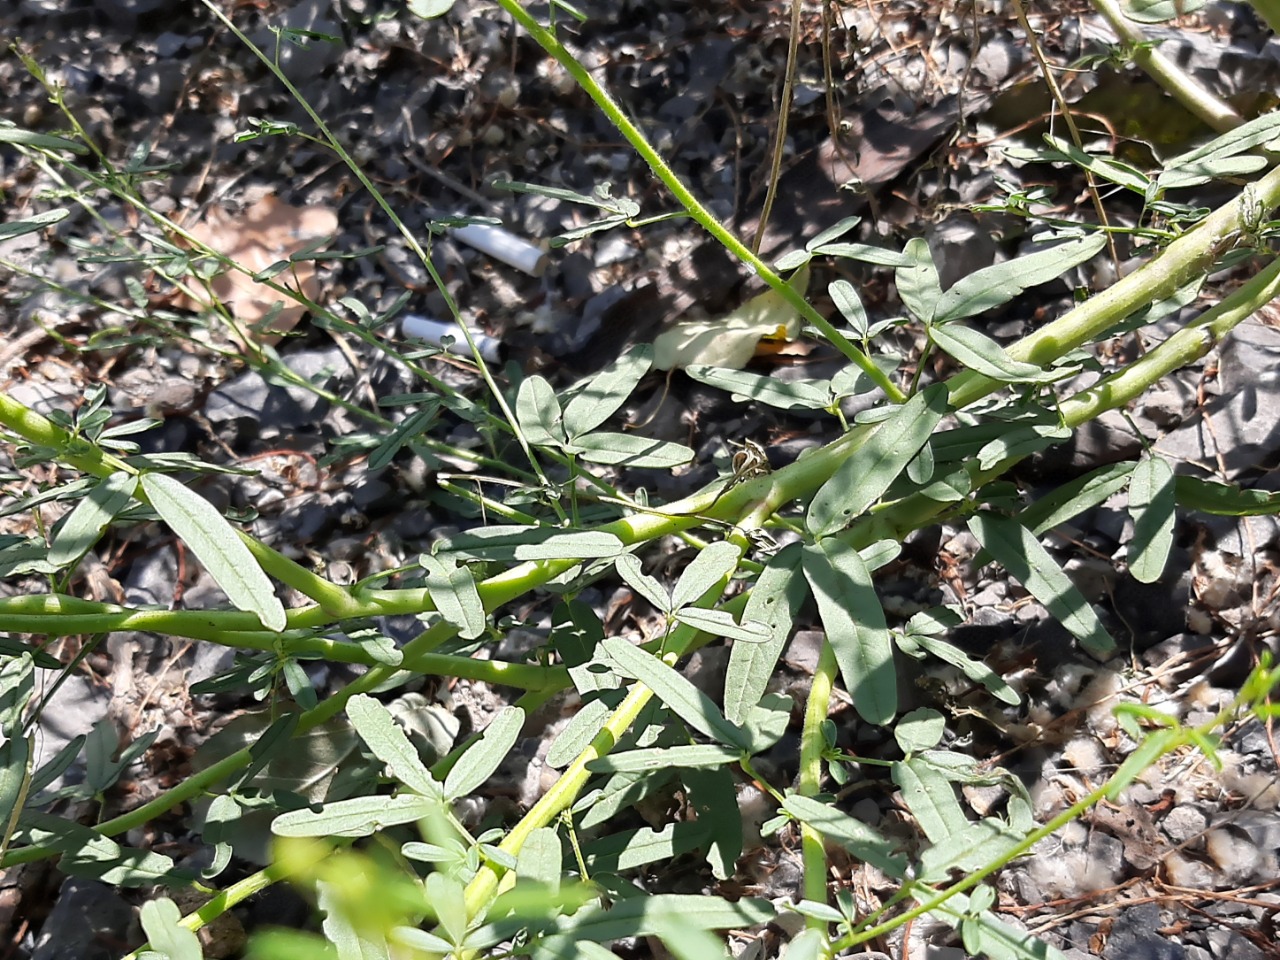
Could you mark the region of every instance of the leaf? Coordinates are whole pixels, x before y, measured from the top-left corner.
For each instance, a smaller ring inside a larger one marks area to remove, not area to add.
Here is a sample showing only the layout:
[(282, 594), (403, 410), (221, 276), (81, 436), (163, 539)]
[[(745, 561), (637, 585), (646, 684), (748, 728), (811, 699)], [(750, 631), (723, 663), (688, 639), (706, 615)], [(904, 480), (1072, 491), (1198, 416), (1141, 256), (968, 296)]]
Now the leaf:
[(727, 580), (737, 567), (742, 555), (742, 548), (727, 541), (717, 541), (700, 550), (682, 572), (672, 592), (672, 608), (677, 609), (696, 603), (712, 590), (718, 588), (722, 591)]
[(588, 906), (569, 917), (557, 918), (556, 930), (585, 940), (604, 942), (630, 937), (656, 936), (661, 931), (663, 914), (676, 912), (695, 928), (702, 930), (733, 929), (750, 927), (774, 918), (775, 910), (767, 900), (747, 898), (732, 902), (717, 897), (673, 894), (662, 894), (651, 896), (640, 896), (617, 902), (607, 909), (595, 906)]
[(525, 712), (521, 707), (507, 706), (502, 709), (490, 722), (479, 739), (462, 754), (447, 775), (444, 785), (446, 799), (453, 801), (468, 795), (486, 782), (506, 757), (519, 738), (525, 722)]
[(565, 559), (583, 560), (613, 557), (622, 554), (626, 548), (616, 535), (604, 531), (588, 530), (574, 530), (545, 526), (493, 525), (472, 530), (443, 539), (433, 549), (437, 556), (446, 555), (459, 558), (517, 562)]
[(693, 459), (694, 451), (680, 444), (651, 439), (632, 434), (600, 432), (576, 438), (568, 449), (590, 462), (606, 465), (620, 465), (649, 468), (666, 469), (686, 463)]
[(554, 389), (546, 379), (533, 374), (523, 381), (518, 390), (515, 411), (516, 419), (528, 442), (540, 446), (563, 446), (567, 441), (560, 404)]
[(365, 921), (358, 930), (352, 905), (343, 902), (343, 893), (333, 883), (321, 880), (316, 883), (316, 895), (317, 907), (325, 914), (320, 926), (328, 941), (336, 947), (338, 960), (390, 960), (385, 937), (381, 931), (371, 929), (372, 925)]
[(869, 327), (869, 323), (865, 309), (853, 285), (848, 280), (838, 279), (828, 285), (828, 293), (842, 315), (849, 323), (858, 338), (866, 338)]
[(28, 781), (28, 776), (33, 743), (31, 736), (9, 736), (0, 747), (0, 850), (8, 850), (12, 831), (21, 811), (20, 802), (24, 795), (24, 788), (35, 792)]
[(674, 713), (689, 726), (716, 741), (744, 750), (750, 746), (750, 740), (745, 731), (725, 719), (710, 697), (665, 663), (635, 646), (623, 637), (606, 637), (601, 646), (620, 671), (644, 683)]
[(984, 663), (971, 658), (961, 649), (936, 637), (913, 633), (908, 635), (908, 639), (932, 655), (958, 668), (970, 679), (980, 684), (998, 699), (1011, 705), (1018, 705), (1022, 700), (1016, 691), (1011, 687), (994, 671)]
[(0, 223), (0, 242), (30, 233), (42, 231), (49, 226), (64, 220), (70, 213), (66, 208), (57, 208), (51, 210), (35, 214), (25, 219)]
[(1148, 23), (1156, 23), (1168, 21), (1194, 12), (1204, 6), (1207, 0), (1121, 0), (1121, 7), (1126, 18), (1137, 22)]
[(141, 485), (153, 508), (196, 556), (213, 579), (237, 608), (256, 614), (266, 628), (278, 632), (284, 630), (287, 624), (285, 611), (268, 578), (234, 528), (211, 503), (167, 474), (145, 473), (141, 475)]
[(1053, 381), (1058, 375), (1051, 371), (1046, 371), (1033, 364), (1013, 360), (998, 343), (976, 330), (957, 323), (935, 323), (928, 326), (929, 336), (938, 347), (965, 366), (987, 377), (1004, 382), (1021, 382), (1040, 383)]
[(661, 828), (628, 830), (591, 842), (586, 849), (588, 866), (592, 873), (606, 872), (615, 873), (658, 861), (668, 861), (704, 846), (709, 838), (709, 827), (705, 823), (693, 821), (667, 823)]
[(914, 261), (908, 255), (876, 246), (853, 242), (838, 242), (823, 245), (812, 250), (813, 255), (824, 255), (851, 259), (874, 265), (897, 268), (914, 266)]
[(935, 844), (964, 829), (969, 822), (958, 802), (952, 783), (935, 768), (914, 758), (891, 764), (891, 776), (902, 792), (903, 800), (927, 838)]
[(1134, 521), (1134, 534), (1128, 546), (1128, 566), (1135, 579), (1144, 583), (1154, 583), (1161, 578), (1173, 543), (1176, 501), (1174, 470), (1168, 461), (1160, 457), (1150, 457), (1138, 463), (1130, 477), (1129, 490), (1129, 511)]
[(348, 701), (346, 711), (356, 731), (375, 756), (386, 765), (388, 774), (418, 794), (439, 799), (443, 796), (441, 786), (424, 764), (416, 749), (400, 727), (396, 725), (390, 713), (380, 702), (365, 694), (358, 694)]
[(1054, 280), (1076, 266), (1089, 260), (1106, 246), (1106, 236), (1099, 232), (1085, 237), (1066, 241), (1045, 249), (976, 271), (959, 281), (938, 300), (932, 320), (937, 324), (960, 319), (991, 310), (1012, 300), (1029, 288)]
[(642, 572), (640, 559), (627, 553), (615, 560), (615, 569), (624, 581), (659, 611), (667, 613), (673, 609), (670, 597), (667, 592), (657, 580)]
[(736, 643), (731, 646), (725, 684), (724, 703), (726, 718), (741, 725), (765, 693), (770, 679), (808, 592), (808, 582), (800, 575), (801, 549), (800, 544), (790, 544), (769, 559), (752, 590), (742, 614), (742, 621), (763, 624), (768, 632), (766, 639), (758, 643)]
[(594, 699), (586, 702), (573, 716), (552, 742), (547, 754), (545, 762), (554, 769), (562, 768), (580, 754), (591, 742), (603, 727), (613, 709), (602, 699)]
[(1179, 474), (1175, 481), (1176, 500), (1180, 506), (1206, 513), (1225, 516), (1251, 516), (1280, 514), (1280, 494), (1260, 489), (1242, 489), (1238, 485), (1222, 483)]
[(826, 382), (809, 380), (784, 381), (772, 376), (765, 376), (747, 371), (710, 366), (703, 364), (695, 364), (687, 367), (686, 372), (691, 378), (731, 393), (735, 402), (754, 401), (782, 409), (825, 409), (831, 405), (832, 399)]
[(934, 384), (898, 407), (852, 455), (843, 462), (815, 494), (806, 516), (806, 526), (817, 537), (828, 536), (846, 527), (878, 500), (924, 445), (946, 412), (948, 391), (944, 384)]
[(1077, 147), (1073, 143), (1047, 134), (1044, 139), (1049, 146), (1060, 153), (1069, 161), (1101, 178), (1124, 187), (1145, 198), (1151, 182), (1150, 178), (1138, 170), (1113, 158), (1092, 155)]
[(840, 669), (841, 675), (858, 713), (868, 724), (887, 725), (897, 712), (897, 681), (892, 646), (883, 612), (865, 563), (857, 551), (838, 540), (827, 539), (803, 548), (803, 570), (812, 588), (824, 629)]
[(484, 633), (487, 622), (486, 614), (473, 577), (467, 567), (458, 565), (451, 559), (447, 560), (428, 554), (421, 554), (418, 561), (426, 572), (425, 587), (436, 609), (445, 621), (458, 628), (463, 639), (474, 639)]
[(641, 379), (651, 368), (653, 360), (653, 346), (646, 344), (631, 347), (609, 366), (585, 383), (565, 405), (563, 420), (565, 431), (571, 440), (589, 432), (602, 424), (622, 406)]
[(162, 884), (177, 888), (189, 886), (196, 876), (191, 870), (176, 869), (171, 858), (160, 854), (123, 847), (111, 839), (86, 826), (51, 815), (27, 810), (19, 821), (19, 835), (30, 846), (45, 846), (60, 852), (59, 870), (67, 875), (98, 880), (108, 884), (135, 887)]
[(39, 133), (11, 126), (0, 126), (0, 143), (11, 143), (40, 149), (57, 150), (65, 150), (80, 155), (87, 155), (90, 151), (86, 145), (57, 136)]
[(680, 775), (685, 787), (687, 801), (698, 821), (708, 828), (707, 858), (717, 879), (724, 880), (733, 875), (737, 861), (743, 850), (743, 825), (736, 792), (735, 780), (727, 763), (714, 768), (703, 767), (683, 769)]
[(905, 255), (911, 259), (912, 265), (897, 268), (895, 272), (895, 283), (900, 298), (908, 310), (920, 321), (928, 323), (933, 319), (936, 307), (943, 295), (936, 266), (933, 261), (927, 241), (920, 237), (910, 239), (904, 249)]
[[(1266, 165), (1265, 158), (1237, 155), (1269, 143), (1280, 136), (1280, 115), (1273, 111), (1253, 119), (1228, 131), (1200, 146), (1166, 161), (1156, 183), (1163, 189), (1175, 189), (1203, 184), (1218, 177), (1235, 175), (1259, 169)], [(1256, 164), (1257, 159), (1264, 159), (1261, 165)]]
[(966, 525), (987, 551), (1045, 607), (1093, 655), (1103, 658), (1115, 651), (1115, 643), (1083, 596), (1030, 532), (1017, 521), (988, 512), (974, 514)]
[(769, 639), (769, 631), (763, 625), (745, 620), (739, 623), (730, 612), (723, 610), (704, 609), (697, 607), (686, 607), (677, 611), (674, 615), (675, 620), (694, 629), (736, 641), (745, 644), (761, 643)]
[(520, 849), (517, 859), (516, 874), (518, 878), (545, 884), (554, 891), (560, 886), (562, 872), (561, 867), (563, 856), (562, 846), (557, 829), (546, 827), (539, 827), (531, 832)]
[[(769, 288), (723, 318), (677, 323), (657, 336), (653, 344), (655, 352), (654, 367), (659, 370), (672, 370), (698, 364), (737, 369), (746, 365), (754, 355), (761, 338), (792, 340), (800, 334), (800, 319), (795, 309), (776, 290)], [(791, 288), (803, 295), (808, 283), (809, 271), (806, 265), (787, 281)]]
[(180, 925), (181, 914), (177, 905), (169, 898), (160, 898), (143, 903), (140, 912), (140, 922), (147, 937), (150, 949), (165, 954), (168, 960), (202, 960), (203, 953), (199, 938), (193, 930)]
[(940, 713), (929, 708), (918, 708), (902, 716), (894, 728), (894, 737), (904, 754), (911, 754), (934, 747), (941, 741), (945, 728), (945, 720)]
[(416, 16), (425, 19), (437, 18), (448, 13), (454, 5), (455, 0), (407, 0), (409, 11)]
[(790, 939), (781, 955), (781, 960), (822, 960), (826, 955), (825, 949), (828, 942), (823, 930), (815, 928), (806, 928)]
[(1060, 950), (1050, 946), (1030, 932), (1012, 927), (990, 912), (970, 913), (970, 898), (964, 894), (956, 894), (930, 914), (949, 926), (961, 927), (966, 953), (983, 956), (992, 960), (1068, 960)]
[(358, 837), (369, 836), (388, 827), (420, 821), (427, 818), (439, 810), (439, 800), (422, 795), (406, 793), (395, 796), (370, 796), (341, 800), (327, 804), (318, 812), (307, 809), (295, 810), (284, 813), (274, 819), (270, 828), (275, 835), (289, 837)]
[(721, 767), (738, 762), (741, 754), (739, 750), (716, 745), (695, 744), (681, 746), (628, 750), (594, 760), (587, 764), (587, 769), (594, 773), (640, 772), (671, 767)]
[(893, 844), (867, 825), (825, 803), (811, 797), (792, 794), (783, 799), (783, 807), (789, 814), (807, 824), (854, 855), (858, 859), (874, 866), (895, 879), (903, 879), (906, 874), (907, 863), (906, 858), (893, 852)]
[(1073, 433), (1068, 426), (1056, 424), (1026, 424), (1010, 425), (1002, 435), (983, 446), (977, 457), (979, 468), (985, 472), (1010, 459), (1019, 459), (1069, 439)]
[(836, 240), (852, 230), (861, 222), (862, 218), (857, 215), (843, 218), (833, 225), (822, 230), (805, 245), (805, 250), (812, 253), (815, 248)]
[(424, 434), (437, 417), (440, 407), (439, 401), (434, 401), (408, 416), (370, 452), (367, 464), (368, 471), (377, 471), (390, 464), (402, 447), (414, 439)]
[(1050, 493), (1029, 506), (1018, 515), (1019, 522), (1039, 536), (1106, 500), (1125, 485), (1134, 465), (1128, 462), (1122, 462), (1101, 467), (1081, 477), (1058, 486)]
[(992, 862), (1002, 859), (1009, 851), (1023, 840), (1022, 833), (993, 818), (986, 818), (977, 822), (968, 821), (962, 816), (946, 836), (940, 837), (921, 856), (921, 880), (926, 883), (943, 882), (955, 871), (969, 873)]

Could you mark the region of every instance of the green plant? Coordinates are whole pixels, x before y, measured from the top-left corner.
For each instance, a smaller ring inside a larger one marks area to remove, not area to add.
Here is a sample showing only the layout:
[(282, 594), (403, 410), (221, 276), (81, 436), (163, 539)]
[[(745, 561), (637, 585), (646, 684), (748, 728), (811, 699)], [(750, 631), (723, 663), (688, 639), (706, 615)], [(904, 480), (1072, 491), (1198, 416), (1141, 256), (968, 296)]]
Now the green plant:
[[(744, 839), (734, 791), (741, 777), (757, 783), (778, 805), (771, 830), (798, 829), (805, 867), (802, 896), (789, 907), (808, 921), (787, 955), (832, 956), (928, 913), (956, 927), (970, 951), (1005, 958), (1055, 955), (993, 914), (993, 890), (981, 882), (1171, 751), (1194, 745), (1212, 754), (1216, 733), (1245, 712), (1268, 718), (1279, 671), (1263, 663), (1231, 705), (1203, 727), (1183, 728), (1152, 712), (1126, 707), (1125, 726), (1140, 746), (1109, 781), (1049, 823), (1037, 824), (1018, 782), (940, 744), (946, 717), (929, 709), (898, 716), (895, 655), (944, 660), (1006, 704), (1018, 695), (989, 668), (945, 640), (956, 612), (930, 609), (891, 630), (873, 579), (912, 532), (945, 521), (965, 523), (981, 544), (1093, 654), (1105, 658), (1117, 649), (1103, 623), (1038, 541), (1041, 534), (1127, 487), (1135, 523), (1129, 570), (1143, 581), (1158, 578), (1170, 549), (1175, 506), (1233, 515), (1280, 511), (1277, 497), (1181, 476), (1157, 455), (1095, 471), (1028, 505), (1003, 478), (1017, 462), (1109, 410), (1120, 409), (1168, 373), (1202, 356), (1280, 289), (1280, 263), (1272, 259), (1221, 302), (1143, 357), (1074, 394), (1056, 389), (1090, 360), (1080, 348), (1150, 321), (1225, 264), (1269, 257), (1280, 172), (1272, 169), (1215, 212), (1169, 201), (1166, 193), (1265, 168), (1276, 119), (1261, 117), (1169, 162), (1154, 176), (1054, 139), (1034, 159), (1074, 164), (1141, 197), (1148, 264), (1006, 350), (966, 322), (1093, 258), (1107, 242), (1102, 233), (1059, 219), (1041, 249), (942, 288), (927, 243), (874, 255), (893, 268), (908, 325), (927, 342), (911, 378), (893, 379), (896, 364), (847, 281), (829, 290), (849, 331), (822, 316), (781, 276), (818, 256), (872, 256), (840, 238), (855, 224), (841, 223), (771, 269), (712, 218), (551, 30), (511, 0), (500, 3), (592, 96), (687, 212), (793, 306), (849, 363), (831, 380), (784, 383), (745, 372), (700, 366), (689, 375), (766, 405), (828, 411), (845, 431), (833, 442), (777, 472), (736, 471), (676, 502), (658, 504), (610, 485), (594, 466), (672, 467), (692, 457), (685, 447), (603, 428), (653, 366), (653, 350), (640, 346), (565, 393), (540, 376), (498, 376), (476, 355), (487, 395), (450, 390), (412, 354), (400, 353), (428, 389), (383, 401), (413, 409), (398, 428), (382, 415), (334, 397), (371, 426), (365, 447), (379, 463), (406, 447), (421, 458), (459, 454), (425, 435), (441, 407), (479, 426), (488, 449), (472, 457), (512, 486), (508, 498), (473, 491), (470, 501), (504, 520), (445, 539), (405, 568), (350, 586), (336, 584), (245, 533), (178, 477), (224, 469), (189, 458), (139, 455), (92, 390), (71, 416), (45, 417), (0, 396), (0, 421), (23, 469), (50, 463), (81, 475), (18, 500), (25, 511), (55, 499), (78, 501), (53, 528), (0, 544), (3, 570), (47, 578), (47, 592), (0, 600), (4, 663), (0, 677), (0, 809), (9, 810), (0, 844), (6, 866), (59, 855), (63, 871), (117, 883), (205, 887), (228, 863), (239, 823), (265, 808), (278, 841), (272, 865), (225, 889), (186, 919), (164, 898), (148, 902), (141, 918), (152, 949), (182, 960), (200, 955), (191, 933), (265, 886), (289, 877), (311, 889), (325, 915), (323, 937), (282, 933), (257, 942), (255, 956), (478, 955), (606, 956), (603, 943), (626, 936), (659, 936), (679, 957), (721, 956), (725, 946), (712, 932), (766, 922), (776, 909), (763, 899), (643, 893), (620, 875), (656, 860), (697, 851), (719, 880), (731, 876)], [(271, 705), (252, 728), (187, 780), (143, 806), (88, 828), (44, 811), (59, 796), (42, 792), (84, 749), (94, 770), (87, 795), (99, 796), (148, 742), (135, 740), (118, 759), (106, 730), (31, 770), (35, 671), (68, 669), (31, 639), (138, 630), (236, 647), (245, 659), (211, 688), (251, 688)], [(226, 591), (230, 607), (171, 611), (95, 602), (69, 594), (76, 566), (111, 526), (163, 521)], [(889, 768), (921, 832), (919, 853), (904, 851), (844, 811), (824, 790), (862, 760), (841, 751), (827, 715), (838, 682), (864, 723), (891, 728), (904, 757)], [(113, 196), (133, 205), (164, 233), (118, 255), (163, 264), (174, 283), (207, 282), (179, 238), (224, 269), (245, 269), (206, 248), (142, 201), (130, 170), (79, 165), (91, 139), (75, 123), (76, 140), (4, 127), (2, 135), (63, 177), (78, 204)], [(570, 687), (584, 704), (547, 754), (559, 778), (514, 825), (474, 832), (455, 810), (499, 769), (535, 708)], [(433, 753), (378, 698), (423, 675), (474, 679), (525, 691), (479, 734)], [(182, 803), (208, 801), (203, 838), (217, 849), (216, 869), (199, 878), (160, 854), (122, 847), (113, 839)], [(501, 607), (543, 588), (558, 593), (549, 641), (531, 660), (509, 663), (470, 656), (502, 632)], [(662, 630), (640, 647), (612, 636), (577, 594), (599, 576), (618, 576), (660, 613)], [(814, 597), (826, 636), (806, 704), (767, 689), (807, 598)], [(849, 897), (828, 896), (828, 846), (839, 846), (891, 879), (897, 890), (882, 909), (860, 915)], [(340, 784), (309, 795), (277, 772), (305, 736), (344, 744)], [(684, 657), (717, 637), (731, 641), (725, 697), (718, 703), (677, 670)], [(685, 817), (585, 840), (623, 809), (663, 790), (680, 791)], [(756, 758), (784, 735), (794, 707), (803, 711), (799, 778), (793, 788), (758, 775)], [(641, 551), (667, 536), (682, 537), (698, 554), (669, 585), (645, 570)], [(317, 701), (300, 663), (318, 657), (368, 668), (336, 696)], [(1004, 784), (1011, 795), (1004, 816), (971, 820), (956, 795), (955, 783)], [(308, 301), (330, 330), (391, 352), (375, 331), (387, 320), (349, 303), (356, 322)], [(290, 87), (328, 146), (361, 177), (437, 281), (430, 258), (308, 104)], [(376, 616), (417, 615), (425, 629), (401, 649), (372, 628)], [(840, 399), (878, 388), (884, 401), (849, 425), (840, 416)], [(596, 193), (606, 217), (592, 228), (634, 224), (635, 204)], [(247, 358), (257, 369), (304, 387), (272, 350), (260, 346)], [(965, 369), (942, 383), (924, 383), (926, 355), (942, 352)], [(58, 221), (57, 210), (6, 225), (2, 240)], [(288, 297), (287, 265), (263, 280)], [(307, 601), (286, 610), (276, 584), (290, 587)], [(160, 317), (156, 336), (180, 331)], [(158, 322), (136, 303), (137, 322)]]

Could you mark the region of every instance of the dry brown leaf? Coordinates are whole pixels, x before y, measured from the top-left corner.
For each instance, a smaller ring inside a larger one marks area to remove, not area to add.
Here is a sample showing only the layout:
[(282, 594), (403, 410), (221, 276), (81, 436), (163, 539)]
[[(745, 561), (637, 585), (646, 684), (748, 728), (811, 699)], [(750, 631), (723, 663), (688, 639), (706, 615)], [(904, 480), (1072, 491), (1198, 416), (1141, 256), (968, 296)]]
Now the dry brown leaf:
[[(204, 220), (190, 228), (190, 233), (200, 242), (234, 260), (255, 273), (289, 257), (316, 241), (337, 233), (338, 219), (335, 211), (326, 207), (292, 207), (269, 194), (238, 215), (218, 207), (210, 208)], [(240, 272), (228, 270), (211, 281), (212, 292), (217, 299), (230, 306), (237, 320), (246, 328), (263, 321), (279, 303), (284, 303), (268, 329), (279, 335), (292, 329), (307, 310), (304, 306)], [(308, 299), (315, 300), (320, 291), (314, 261), (303, 260), (274, 277), (276, 283), (298, 290)], [(189, 309), (205, 309), (212, 303), (180, 294), (176, 305)], [(263, 336), (265, 342), (275, 342), (279, 336)]]

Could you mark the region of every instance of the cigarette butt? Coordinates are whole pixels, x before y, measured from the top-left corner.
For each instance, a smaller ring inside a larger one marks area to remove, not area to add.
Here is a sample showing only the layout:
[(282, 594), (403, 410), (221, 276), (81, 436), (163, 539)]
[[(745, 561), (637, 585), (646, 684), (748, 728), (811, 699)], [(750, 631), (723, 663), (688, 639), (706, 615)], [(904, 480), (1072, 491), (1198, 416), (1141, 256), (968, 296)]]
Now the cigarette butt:
[(456, 239), (498, 260), (535, 277), (541, 277), (546, 268), (548, 258), (541, 249), (500, 227), (481, 224), (468, 224), (454, 229), (450, 233)]
[[(402, 320), (402, 332), (405, 337), (417, 338), (438, 346), (442, 346), (442, 337), (451, 336), (454, 340), (447, 349), (453, 354), (465, 356), (471, 355), (465, 334), (458, 324), (451, 321), (442, 321), (420, 315), (405, 315)], [(487, 361), (498, 362), (500, 341), (483, 333), (472, 331), (472, 337), (482, 357)]]

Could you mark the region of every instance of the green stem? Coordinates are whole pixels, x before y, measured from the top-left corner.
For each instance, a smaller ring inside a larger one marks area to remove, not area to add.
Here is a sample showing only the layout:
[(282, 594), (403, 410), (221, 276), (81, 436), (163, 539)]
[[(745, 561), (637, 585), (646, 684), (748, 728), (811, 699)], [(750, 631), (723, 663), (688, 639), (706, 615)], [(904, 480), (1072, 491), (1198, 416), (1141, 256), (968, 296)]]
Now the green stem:
[[(797, 792), (804, 796), (817, 796), (821, 791), (823, 770), (821, 759), (826, 746), (821, 726), (828, 716), (831, 696), (838, 670), (834, 651), (829, 641), (824, 639), (807, 702), (802, 728), (799, 779)], [(807, 824), (801, 822), (802, 855), (804, 870), (803, 890), (805, 899), (820, 903), (827, 902), (827, 865), (824, 840), (819, 832)], [(827, 922), (811, 917), (807, 921), (808, 927), (826, 930)]]
[(906, 396), (867, 356), (815, 310), (807, 301), (730, 231), (695, 197), (652, 146), (613, 98), (559, 41), (552, 33), (543, 27), (515, 0), (498, 0), (499, 5), (521, 26), (571, 75), (686, 210), (706, 231), (773, 289), (829, 340), (837, 350), (862, 370), (895, 403), (905, 402)]
[(1218, 133), (1226, 132), (1244, 123), (1244, 119), (1227, 103), (1206, 89), (1157, 48), (1146, 46), (1146, 38), (1135, 22), (1126, 18), (1117, 0), (1093, 0), (1093, 5), (1110, 25), (1122, 41), (1133, 46), (1132, 58), (1152, 79), (1190, 112)]

